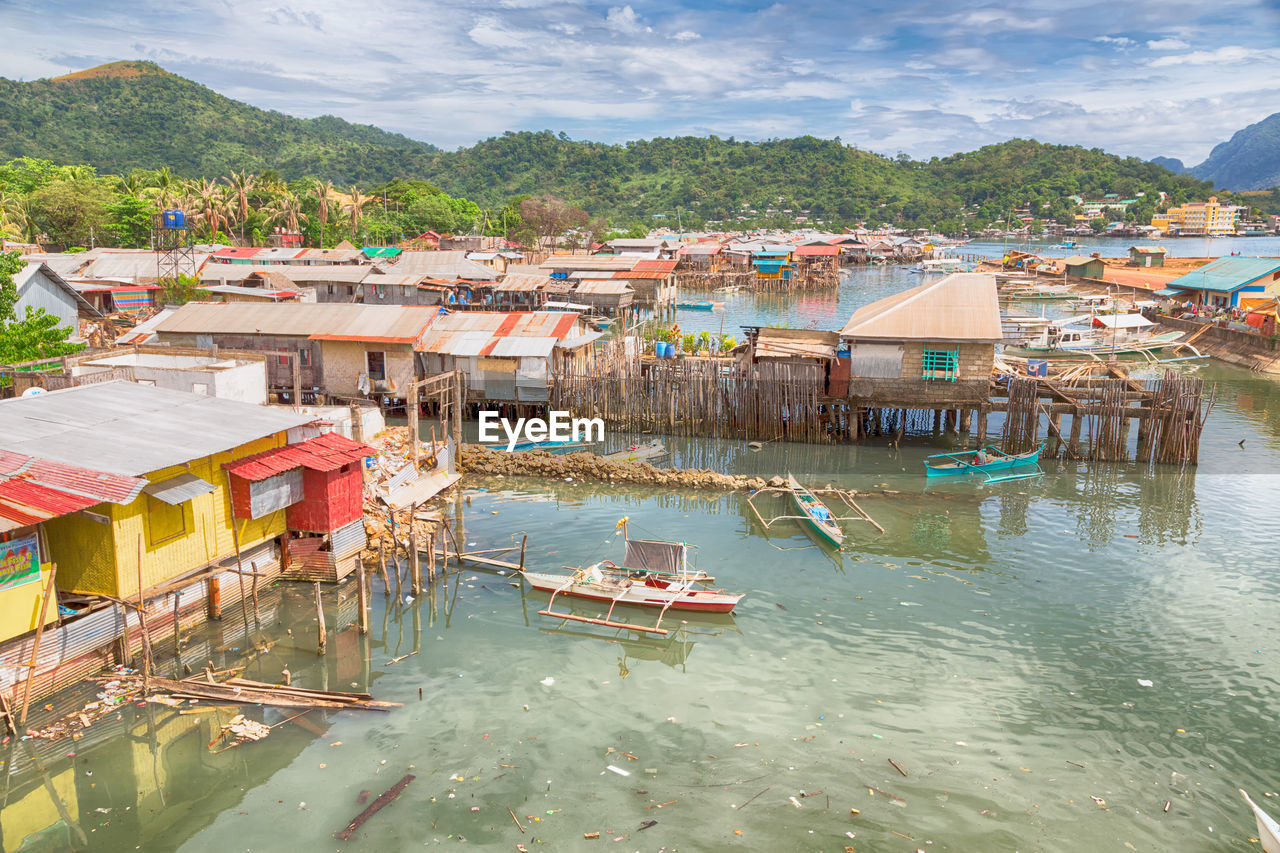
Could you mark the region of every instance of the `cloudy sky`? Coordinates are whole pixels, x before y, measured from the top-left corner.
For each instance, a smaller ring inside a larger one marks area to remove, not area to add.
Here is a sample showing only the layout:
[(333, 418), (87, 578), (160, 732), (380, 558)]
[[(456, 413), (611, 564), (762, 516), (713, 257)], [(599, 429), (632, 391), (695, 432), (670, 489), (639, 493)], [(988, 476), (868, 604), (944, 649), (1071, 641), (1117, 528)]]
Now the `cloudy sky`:
[(936, 0), (761, 2), (750, 0), (620, 0), (610, 3), (539, 0), (367, 0), (363, 2), (267, 0), (70, 0), (58, 3), (0, 0), (0, 31), (8, 35), (0, 59), (0, 76), (21, 80), (55, 76), (117, 59), (147, 59), (241, 101), (303, 117), (330, 113), (452, 148), (509, 130), (563, 130), (573, 137), (614, 142), (657, 135), (710, 134), (756, 139), (813, 133), (885, 154), (944, 155), (1016, 136), (1099, 147), (1122, 155), (1180, 157), (1191, 166), (1235, 131), (1280, 110), (1280, 2), (1227, 0), (1026, 0), (991, 3)]

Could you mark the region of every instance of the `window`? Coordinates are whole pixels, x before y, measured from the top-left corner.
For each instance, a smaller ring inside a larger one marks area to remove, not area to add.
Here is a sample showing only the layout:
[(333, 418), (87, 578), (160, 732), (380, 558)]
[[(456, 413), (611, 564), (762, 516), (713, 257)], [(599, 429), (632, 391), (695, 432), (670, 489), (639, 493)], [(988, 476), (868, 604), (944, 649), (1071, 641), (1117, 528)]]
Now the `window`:
[(278, 357), (278, 365), (287, 365), (290, 363), (289, 356), (285, 354), (279, 354)]
[(385, 380), (385, 354), (382, 352), (375, 352), (371, 351), (367, 353), (367, 362), (368, 374), (371, 380), (377, 381), (381, 381)]
[(185, 502), (174, 506), (149, 495), (146, 496), (149, 543), (154, 546), (178, 537), (185, 533)]
[(926, 349), (923, 353), (922, 378), (928, 380), (938, 380), (955, 381), (958, 377), (958, 351), (947, 351)]
[(299, 365), (302, 367), (310, 367), (312, 364), (312, 351), (308, 348), (304, 348), (298, 350)]

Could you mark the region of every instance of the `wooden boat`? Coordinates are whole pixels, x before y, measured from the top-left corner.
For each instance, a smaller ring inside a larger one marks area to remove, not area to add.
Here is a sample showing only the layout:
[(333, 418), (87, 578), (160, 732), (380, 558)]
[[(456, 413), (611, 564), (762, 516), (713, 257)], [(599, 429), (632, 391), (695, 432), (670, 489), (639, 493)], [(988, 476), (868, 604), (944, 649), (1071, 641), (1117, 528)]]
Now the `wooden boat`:
[(661, 441), (655, 439), (649, 443), (632, 445), (627, 448), (609, 453), (603, 454), (603, 458), (616, 461), (645, 461), (667, 456), (667, 450)]
[(843, 544), (844, 533), (834, 519), (833, 513), (809, 490), (798, 483), (792, 475), (788, 474), (787, 484), (791, 492), (791, 500), (797, 510), (818, 536), (838, 548)]
[[(786, 486), (759, 490), (748, 499), (748, 505), (767, 531), (770, 526), (780, 520), (789, 519), (800, 520), (820, 541), (838, 548), (842, 546), (844, 534), (838, 522), (844, 520), (864, 521), (871, 524), (883, 533), (883, 528), (877, 523), (854, 501), (847, 491), (836, 489), (811, 490), (801, 485), (792, 475), (788, 473)], [(766, 521), (754, 505), (755, 497), (768, 492), (781, 492), (787, 496), (799, 515), (782, 515)], [(817, 497), (817, 493), (834, 494), (857, 514), (849, 516), (837, 516)]]
[[(552, 593), (547, 608), (538, 611), (539, 615), (605, 626), (665, 635), (670, 632), (660, 626), (668, 609), (707, 613), (731, 613), (745, 594), (706, 589), (695, 585), (712, 579), (704, 573), (689, 569), (686, 544), (653, 540), (633, 540), (626, 536), (626, 517), (617, 524), (624, 532), (626, 550), (621, 566), (606, 560), (568, 574), (523, 571), (522, 575), (534, 589)], [(553, 609), (559, 595), (610, 603), (609, 610), (603, 618), (595, 618)], [(619, 604), (659, 609), (658, 618), (652, 627), (613, 620), (613, 614)]]
[(1253, 811), (1255, 818), (1259, 843), (1264, 853), (1280, 853), (1280, 825), (1255, 803), (1243, 789), (1238, 789), (1240, 793)]
[[(955, 475), (983, 475), (988, 483), (1041, 476), (1044, 472), (1038, 468), (1038, 459), (1045, 445), (1041, 445), (1022, 454), (1008, 454), (990, 445), (976, 452), (971, 451), (937, 454), (926, 457), (924, 462), (927, 477)], [(1014, 474), (1000, 474), (1005, 471), (1028, 465), (1037, 465), (1036, 471)], [(985, 455), (985, 461), (977, 461), (978, 452)]]
[(706, 300), (699, 300), (695, 301), (686, 301), (676, 302), (676, 308), (690, 310), (700, 310), (711, 311), (718, 307), (723, 307), (723, 303), (714, 302)]
[(589, 446), (589, 442), (565, 440), (544, 440), (542, 441), (529, 441), (516, 443), (510, 452), (518, 452), (534, 450), (543, 450), (554, 454), (572, 452), (585, 449)]

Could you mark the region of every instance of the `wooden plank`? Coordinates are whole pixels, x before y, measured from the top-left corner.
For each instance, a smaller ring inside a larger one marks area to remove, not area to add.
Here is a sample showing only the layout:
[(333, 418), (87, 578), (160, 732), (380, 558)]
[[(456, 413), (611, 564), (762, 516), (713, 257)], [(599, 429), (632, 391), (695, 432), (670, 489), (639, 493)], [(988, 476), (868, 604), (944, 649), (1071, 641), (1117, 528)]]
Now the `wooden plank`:
[(577, 621), (609, 627), (648, 632), (663, 635), (667, 635), (670, 631), (656, 627), (649, 627), (627, 623), (581, 616), (547, 610), (540, 610), (537, 614), (555, 618)]

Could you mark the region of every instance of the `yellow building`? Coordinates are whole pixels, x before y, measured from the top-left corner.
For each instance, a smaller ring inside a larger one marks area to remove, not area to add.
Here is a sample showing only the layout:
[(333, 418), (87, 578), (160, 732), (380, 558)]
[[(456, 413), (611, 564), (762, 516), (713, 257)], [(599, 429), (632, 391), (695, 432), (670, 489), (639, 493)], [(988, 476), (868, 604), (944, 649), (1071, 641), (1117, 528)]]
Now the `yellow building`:
[[(104, 594), (127, 599), (185, 575), (235, 555), (232, 512), (224, 464), (287, 443), (287, 430), (311, 421), (312, 417), (235, 401), (124, 382), (110, 382), (0, 402), (0, 449), (146, 481), (128, 502), (99, 504), (43, 523), (48, 558), (58, 564), (56, 586), (60, 591)], [(242, 553), (285, 533), (284, 508), (258, 519), (239, 522), (236, 532)]]
[(1207, 202), (1192, 202), (1170, 208), (1167, 212), (1154, 214), (1151, 225), (1167, 233), (1175, 232), (1181, 235), (1221, 236), (1234, 234), (1239, 217), (1246, 208), (1238, 206), (1219, 204), (1217, 196), (1211, 196)]

